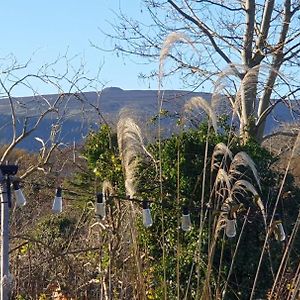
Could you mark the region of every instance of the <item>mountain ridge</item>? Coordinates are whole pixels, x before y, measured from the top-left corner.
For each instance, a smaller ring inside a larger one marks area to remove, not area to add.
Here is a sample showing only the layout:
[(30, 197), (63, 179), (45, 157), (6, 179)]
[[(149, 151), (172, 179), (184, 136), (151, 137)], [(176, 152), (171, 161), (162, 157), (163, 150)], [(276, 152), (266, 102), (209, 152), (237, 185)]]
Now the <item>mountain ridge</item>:
[[(158, 101), (158, 90), (125, 90), (118, 87), (108, 87), (98, 92), (87, 92), (71, 94), (53, 94), (13, 98), (18, 122), (17, 131), (21, 133), (23, 121), (27, 116), (31, 127), (43, 110), (57, 101), (57, 106), (59, 113), (54, 112), (49, 114), (36, 130), (18, 146), (31, 151), (36, 151), (40, 145), (36, 142), (32, 142), (32, 137), (39, 137), (45, 139), (49, 136), (53, 124), (57, 124), (61, 121), (60, 136), (62, 142), (67, 144), (74, 141), (81, 142), (90, 129), (96, 130), (101, 122), (115, 123), (121, 110), (125, 108), (135, 112), (143, 121), (143, 123), (157, 113)], [(181, 113), (185, 102), (192, 97), (199, 96), (210, 102), (211, 94), (204, 92), (194, 92), (182, 90), (162, 90), (159, 95), (163, 98), (164, 103), (163, 108), (171, 113)], [(282, 103), (278, 103), (275, 107), (273, 113), (267, 118), (266, 135), (277, 129), (282, 122), (290, 122), (299, 121), (300, 111), (298, 102), (295, 111)], [(5, 130), (5, 134), (0, 137), (0, 144), (8, 143), (12, 136), (12, 128), (9, 124), (11, 113), (8, 99), (2, 98), (0, 102), (0, 129)], [(164, 124), (169, 127), (168, 123)]]

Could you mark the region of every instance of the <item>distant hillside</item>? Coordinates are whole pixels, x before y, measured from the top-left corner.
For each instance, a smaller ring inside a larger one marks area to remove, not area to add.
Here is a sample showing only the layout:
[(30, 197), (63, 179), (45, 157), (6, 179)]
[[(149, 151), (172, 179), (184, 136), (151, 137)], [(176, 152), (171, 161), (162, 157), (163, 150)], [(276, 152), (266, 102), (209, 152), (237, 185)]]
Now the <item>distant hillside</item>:
[[(98, 124), (103, 121), (102, 116), (109, 123), (115, 122), (121, 109), (126, 107), (136, 112), (136, 113), (144, 123), (151, 117), (157, 113), (157, 90), (125, 90), (115, 87), (105, 88), (100, 92), (87, 92), (75, 95), (49, 95), (29, 97), (23, 97), (15, 99), (16, 107), (16, 113), (18, 117), (18, 131), (22, 130), (24, 116), (30, 116), (29, 128), (35, 121), (39, 114), (46, 106), (46, 101), (52, 103), (60, 96), (59, 114), (54, 113), (44, 120), (41, 125), (33, 134), (20, 144), (20, 147), (33, 151), (37, 150), (39, 145), (37, 142), (32, 142), (32, 137), (48, 138), (52, 124), (59, 120), (62, 125), (60, 129), (60, 139), (65, 143), (69, 143), (75, 141), (79, 142), (85, 137), (89, 130), (97, 128)], [(164, 103), (164, 109), (172, 113), (181, 111), (186, 100), (194, 96), (201, 96), (209, 101), (212, 96), (208, 93), (198, 93), (186, 91), (174, 90), (167, 90), (162, 92)], [(266, 133), (270, 133), (278, 128), (281, 122), (291, 122), (295, 120), (299, 120), (299, 110), (296, 112), (280, 102), (275, 108), (274, 112), (268, 118), (267, 122)], [(10, 126), (10, 108), (7, 99), (0, 100), (0, 126), (1, 130), (0, 143), (7, 143), (13, 134)], [(166, 130), (172, 130), (168, 123), (165, 124)]]

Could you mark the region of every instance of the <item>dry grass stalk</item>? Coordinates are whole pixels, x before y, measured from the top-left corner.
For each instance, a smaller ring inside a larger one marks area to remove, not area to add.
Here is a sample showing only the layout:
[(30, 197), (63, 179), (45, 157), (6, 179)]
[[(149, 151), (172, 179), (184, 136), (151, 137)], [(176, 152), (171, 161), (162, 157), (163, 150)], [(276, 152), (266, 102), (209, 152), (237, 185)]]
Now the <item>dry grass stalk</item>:
[(163, 76), (163, 65), (166, 58), (169, 54), (172, 47), (175, 43), (180, 42), (186, 43), (192, 46), (192, 47), (196, 52), (196, 49), (193, 44), (184, 34), (177, 32), (171, 32), (165, 39), (160, 52), (159, 65), (159, 78), (162, 78)]
[(208, 117), (212, 124), (215, 133), (217, 133), (217, 118), (215, 113), (210, 105), (204, 98), (200, 97), (193, 97), (185, 103), (184, 108), (184, 113), (186, 114), (189, 112), (197, 111), (202, 110), (206, 113)]
[[(277, 208), (285, 183), (291, 163), (292, 160), (300, 145), (300, 132), (299, 132), (297, 137), (289, 159), (287, 163), (286, 169), (279, 190), (270, 221), (270, 225), (268, 226), (266, 235), (264, 243), (259, 260), (257, 269), (252, 288), (252, 291), (250, 296), (250, 300), (252, 300), (254, 296), (257, 282), (264, 254), (267, 247), (268, 242), (272, 229), (272, 225)], [(280, 267), (279, 268), (272, 288), (270, 297), (272, 297), (277, 281), (279, 278), (279, 276), (283, 262), (285, 257), (283, 256)]]
[(136, 184), (137, 184), (135, 175), (136, 169), (141, 157), (144, 153), (145, 147), (143, 143), (143, 139), (141, 131), (139, 127), (131, 117), (127, 117), (125, 118), (120, 118), (117, 127), (118, 144), (123, 167), (125, 178), (125, 184), (126, 192), (128, 196), (133, 197), (136, 193)]
[(222, 162), (225, 162), (228, 157), (232, 162), (233, 156), (233, 155), (230, 149), (223, 143), (217, 143), (219, 144), (215, 145), (211, 160), (211, 172), (214, 172), (212, 171), (221, 167), (222, 163), (221, 164), (217, 162), (216, 163), (218, 155), (223, 157)]
[(229, 175), (234, 177), (236, 174), (240, 174), (239, 170), (238, 172), (238, 167), (242, 166), (250, 168), (253, 174), (257, 184), (260, 190), (261, 190), (261, 187), (259, 178), (257, 170), (254, 162), (249, 155), (245, 152), (241, 151), (235, 155), (231, 163), (229, 171)]
[(226, 189), (229, 191), (231, 190), (231, 186), (230, 179), (226, 171), (225, 170), (220, 168), (218, 171), (215, 182), (216, 187), (218, 184), (219, 183), (223, 183), (223, 181), (226, 185)]

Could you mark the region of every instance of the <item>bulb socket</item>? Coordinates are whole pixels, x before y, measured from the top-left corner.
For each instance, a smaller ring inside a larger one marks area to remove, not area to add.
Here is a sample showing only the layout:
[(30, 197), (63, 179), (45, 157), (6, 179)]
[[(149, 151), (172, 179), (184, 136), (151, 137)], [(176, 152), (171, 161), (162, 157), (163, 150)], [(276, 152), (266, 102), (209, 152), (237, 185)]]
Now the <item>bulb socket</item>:
[(142, 205), (143, 209), (149, 209), (149, 205), (148, 201), (143, 201)]
[(96, 202), (99, 203), (104, 203), (104, 196), (102, 192), (100, 192), (96, 194)]
[(57, 187), (56, 192), (56, 197), (62, 197), (62, 188), (61, 187)]
[(15, 191), (20, 189), (20, 182), (18, 181), (13, 181), (13, 188)]
[(190, 213), (188, 206), (183, 206), (182, 211), (182, 215), (189, 215)]

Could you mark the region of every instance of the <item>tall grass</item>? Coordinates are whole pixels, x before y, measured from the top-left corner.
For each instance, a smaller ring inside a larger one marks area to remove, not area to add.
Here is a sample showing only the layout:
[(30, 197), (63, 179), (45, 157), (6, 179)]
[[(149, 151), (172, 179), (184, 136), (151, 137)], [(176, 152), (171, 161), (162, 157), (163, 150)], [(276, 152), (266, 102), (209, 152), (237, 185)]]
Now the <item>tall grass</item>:
[[(238, 260), (241, 243), (246, 233), (245, 228), (249, 226), (255, 226), (255, 223), (249, 223), (248, 218), (250, 213), (257, 212), (266, 228), (264, 244), (261, 249), (260, 259), (257, 263), (257, 269), (250, 297), (255, 300), (257, 282), (263, 258), (267, 251), (270, 261), (272, 257), (268, 249), (273, 231), (273, 220), (289, 169), (298, 141), (296, 142), (280, 187), (275, 204), (271, 212), (266, 208), (260, 195), (263, 188), (255, 163), (246, 152), (242, 151), (234, 155), (227, 145), (223, 143), (216, 144), (211, 156), (207, 155), (209, 142), (207, 138), (203, 155), (204, 159), (204, 169), (202, 173), (202, 190), (200, 200), (201, 211), (199, 215), (199, 226), (198, 245), (190, 272), (188, 283), (183, 295), (180, 285), (181, 272), (180, 265), (181, 256), (180, 233), (180, 219), (177, 215), (177, 247), (176, 256), (177, 264), (176, 268), (177, 294), (177, 299), (189, 299), (190, 282), (197, 280), (196, 296), (192, 299), (228, 299), (229, 291), (232, 295), (232, 289), (230, 284), (235, 264)], [(128, 120), (117, 127), (123, 130), (123, 136), (120, 140), (120, 151), (123, 161), (126, 183), (127, 194), (133, 197), (136, 193), (136, 179), (134, 173), (136, 166), (135, 159), (139, 160), (145, 153), (142, 144), (141, 132), (132, 124), (132, 120)], [(300, 223), (300, 218), (298, 217), (284, 249), (280, 266), (275, 271), (275, 276), (273, 286), (270, 292), (270, 299), (280, 299), (280, 296), (274, 296), (277, 286), (281, 285), (287, 269), (289, 257), (294, 244)], [(233, 249), (232, 256), (225, 279), (222, 273), (225, 266), (224, 251), (227, 238), (224, 233), (228, 217), (236, 219), (243, 218), (242, 226)], [(180, 206), (181, 201), (180, 182), (180, 138), (178, 138), (177, 161), (177, 179), (176, 206)], [(289, 292), (289, 299), (296, 299), (299, 287), (299, 266), (295, 272), (295, 277), (291, 283), (295, 288)], [(132, 231), (132, 239), (135, 249), (134, 253), (137, 257), (141, 255), (137, 240), (138, 232)], [(208, 240), (207, 253), (203, 248), (203, 233), (208, 230)], [(204, 281), (201, 277), (203, 257), (207, 257)], [(140, 275), (139, 280), (143, 281), (142, 277), (143, 271), (142, 263), (137, 260), (138, 271)], [(218, 265), (217, 278), (213, 277), (217, 256), (218, 258)], [(169, 297), (169, 291), (165, 286), (164, 297)], [(132, 230), (134, 225), (135, 215), (132, 219)], [(130, 142), (128, 143), (123, 138), (127, 136)], [(218, 213), (212, 215), (212, 209)], [(199, 278), (192, 277), (195, 273)], [(126, 146), (132, 149), (126, 151)], [(210, 180), (205, 177), (210, 174)], [(211, 186), (206, 184), (211, 180)], [(167, 275), (164, 280), (167, 285)], [(217, 246), (221, 241), (221, 248)], [(207, 193), (211, 196), (206, 198)], [(218, 256), (215, 255), (218, 250)], [(134, 133), (129, 128), (133, 129)]]
[[(249, 222), (250, 214), (258, 214), (265, 229), (264, 239), (256, 269), (250, 295), (250, 300), (254, 299), (257, 292), (257, 284), (264, 256), (267, 251), (271, 267), (269, 272), (273, 272), (272, 256), (269, 247), (274, 228), (274, 220), (293, 156), (300, 143), (300, 132), (295, 143), (277, 194), (271, 213), (265, 205), (266, 201), (261, 197), (263, 189), (259, 173), (253, 160), (244, 150), (234, 155), (231, 149), (234, 134), (233, 119), (236, 114), (241, 123), (248, 124), (249, 114), (245, 98), (252, 91), (247, 90), (252, 83), (257, 81), (262, 68), (254, 68), (248, 71), (235, 95), (228, 91), (226, 96), (226, 85), (223, 80), (230, 75), (236, 76), (230, 67), (227, 71), (223, 72), (217, 82), (211, 105), (204, 99), (200, 97), (194, 97), (186, 102), (181, 118), (187, 120), (198, 116), (200, 111), (205, 111), (208, 121), (208, 126), (203, 157), (203, 170), (199, 170), (202, 184), (199, 199), (200, 206), (197, 244), (186, 287), (182, 292), (180, 285), (181, 272), (180, 267), (181, 254), (180, 235), (180, 216), (177, 212), (177, 242), (176, 261), (176, 299), (188, 299), (192, 297), (189, 290), (194, 279), (197, 283), (193, 299), (229, 299), (229, 289), (232, 295), (231, 279), (235, 265), (238, 261), (241, 244), (247, 233), (246, 227), (257, 225)], [(154, 155), (147, 150), (143, 140), (142, 132), (132, 118), (127, 117), (120, 120), (118, 124), (118, 139), (120, 154), (124, 171), (126, 192), (129, 197), (134, 197), (137, 193), (137, 181), (135, 172), (141, 158), (146, 155), (155, 162)], [(159, 64), (158, 113), (158, 167), (160, 190), (159, 202), (163, 203), (164, 196), (162, 161), (161, 113), (163, 106), (163, 99), (162, 84), (164, 63), (175, 43), (180, 42), (191, 44), (186, 37), (178, 33), (173, 33), (167, 37), (162, 47)], [(209, 156), (209, 146), (212, 129), (216, 136), (218, 132), (218, 123), (215, 108), (224, 98), (231, 102), (232, 116), (227, 144), (218, 142)], [(274, 282), (267, 299), (281, 299), (277, 287), (281, 286), (288, 267), (288, 263), (300, 225), (299, 213), (284, 249), (279, 267), (275, 271)], [(233, 244), (233, 251), (227, 273), (223, 276), (225, 247), (228, 240), (225, 234), (228, 220), (243, 220), (237, 239)], [(164, 209), (161, 209), (161, 238), (163, 273), (163, 299), (169, 299), (169, 293), (167, 284), (165, 235), (166, 231)], [(289, 291), (287, 300), (298, 299), (300, 284), (300, 263), (291, 282), (293, 288)], [(180, 137), (178, 137), (177, 162), (177, 175), (176, 206), (179, 207), (181, 202), (180, 179)], [(137, 232), (134, 228), (135, 213), (131, 220), (132, 239), (135, 249), (133, 254), (140, 258)], [(137, 257), (136, 264), (141, 288), (144, 289), (142, 274), (143, 270), (141, 260)], [(201, 274), (204, 261), (206, 265), (204, 279)], [(214, 276), (217, 263), (217, 277)]]
[[(293, 157), (296, 151), (300, 145), (300, 130), (299, 132), (290, 155), (280, 187), (276, 200), (267, 232), (259, 261), (255, 277), (250, 298), (252, 300), (255, 294), (255, 289), (259, 274), (263, 257), (269, 240), (272, 228), (272, 224), (274, 219), (277, 207), (283, 190), (288, 173)], [(272, 299), (274, 292), (275, 287), (280, 275), (280, 274), (284, 275), (284, 273), (280, 273), (284, 260), (285, 262), (286, 255), (291, 249), (292, 243), (295, 238), (295, 232), (297, 232), (299, 227), (298, 222), (298, 217), (294, 226), (293, 231), (287, 244), (279, 267), (277, 273), (270, 295), (270, 299)], [(274, 297), (277, 299), (277, 296)]]
[[(167, 36), (163, 44), (160, 52), (159, 65), (158, 90), (158, 137), (159, 159), (159, 170), (160, 192), (160, 197), (159, 201), (162, 202), (163, 200), (163, 194), (162, 173), (161, 150), (161, 114), (163, 106), (163, 101), (162, 82), (164, 75), (164, 64), (166, 59), (170, 53), (171, 49), (176, 43), (181, 42), (189, 44), (192, 48), (196, 51), (191, 41), (184, 35), (177, 32), (173, 32)], [(166, 260), (165, 237), (165, 229), (164, 212), (162, 209), (161, 216), (162, 233), (161, 238), (162, 238), (163, 258), (163, 268), (164, 278), (163, 282), (164, 298), (166, 300), (168, 299), (167, 285), (166, 266)], [(177, 280), (179, 277), (179, 271), (177, 271)]]
[[(289, 160), (286, 169), (271, 216), (267, 223), (267, 212), (260, 195), (262, 188), (256, 167), (250, 156), (244, 152), (240, 152), (233, 157), (231, 152), (228, 147), (231, 143), (229, 134), (228, 146), (223, 143), (216, 145), (211, 160), (211, 174), (217, 170), (217, 175), (211, 189), (216, 189), (214, 208), (222, 207), (221, 202), (229, 205), (233, 210), (238, 198), (234, 194), (244, 194), (250, 192), (253, 196), (253, 203), (249, 204), (232, 259), (227, 278), (225, 282), (224, 295), (220, 296), (219, 293), (213, 294), (210, 288), (210, 277), (216, 242), (219, 237), (220, 230), (224, 225), (224, 213), (220, 214), (213, 222), (211, 237), (207, 238), (211, 240), (208, 251), (208, 261), (206, 273), (206, 278), (201, 291), (199, 281), (199, 268), (198, 271), (198, 279), (196, 299), (202, 294), (201, 298), (207, 300), (216, 297), (225, 297), (227, 287), (237, 254), (237, 252), (250, 210), (254, 205), (261, 214), (266, 228), (266, 234), (251, 293), (250, 300), (254, 297), (256, 289), (256, 284), (260, 270), (262, 261), (272, 230), (272, 225), (274, 220), (274, 216), (278, 208), (278, 204), (285, 182), (295, 150), (299, 147), (299, 134), (296, 140)], [(238, 115), (241, 123), (248, 124), (249, 113), (246, 98), (248, 93), (252, 92), (247, 90), (256, 84), (259, 76), (265, 72), (270, 72), (270, 66), (260, 66), (247, 71), (247, 75), (243, 78), (240, 89), (234, 97), (232, 93), (227, 93), (227, 98), (231, 104), (232, 108), (232, 121), (235, 115)], [(203, 99), (199, 97), (192, 98), (185, 105), (185, 113), (189, 111), (189, 117), (194, 112), (200, 109), (205, 111), (211, 124), (215, 132), (217, 132), (217, 119), (213, 109), (216, 107), (218, 102), (223, 101), (226, 95), (226, 86), (222, 79), (228, 77), (228, 72), (233, 72), (231, 67), (227, 72), (222, 73), (219, 80), (216, 84), (216, 88), (212, 98), (212, 107)], [(269, 296), (272, 299), (277, 282), (282, 281), (288, 264), (287, 263), (300, 222), (298, 217), (294, 225), (292, 232), (284, 250), (281, 262), (276, 274), (272, 289)], [(199, 244), (201, 245), (201, 235), (204, 228), (204, 223), (212, 220), (207, 217), (211, 214), (204, 209), (204, 191), (206, 179), (206, 167), (208, 163), (207, 148), (208, 142), (207, 140), (204, 156), (204, 169), (202, 173), (202, 183), (201, 206), (203, 209), (200, 213)], [(289, 299), (294, 299), (298, 293), (300, 281), (299, 277), (300, 267), (298, 267), (292, 283), (293, 288), (289, 293)], [(241, 168), (250, 170), (254, 179), (254, 183), (258, 189), (251, 183), (251, 178), (245, 177)], [(258, 124), (269, 110), (259, 112)], [(231, 162), (227, 173), (226, 166), (224, 166), (224, 161), (228, 161), (228, 156)], [(223, 156), (222, 163), (216, 162), (215, 157), (219, 155)], [(208, 205), (213, 199), (207, 199)], [(217, 286), (215, 290), (220, 290), (221, 286)], [(164, 49), (163, 56), (166, 56), (166, 49)], [(230, 131), (234, 122), (231, 122)], [(197, 253), (200, 257), (201, 250)], [(184, 297), (187, 298), (187, 290)], [(213, 195), (212, 190), (209, 195)], [(190, 274), (192, 274), (193, 264)], [(238, 207), (235, 212), (238, 213)], [(222, 264), (222, 258), (219, 263)], [(268, 249), (269, 259), (270, 254)]]
[[(125, 117), (121, 115), (117, 125), (117, 133), (118, 145), (124, 173), (126, 194), (129, 199), (134, 198), (137, 192), (137, 186), (136, 171), (139, 163), (145, 153), (147, 153), (140, 128), (132, 117), (126, 116)], [(146, 297), (141, 258), (142, 254), (139, 249), (138, 236), (136, 226), (137, 210), (133, 202), (129, 202), (131, 208), (129, 216), (130, 230), (133, 248), (133, 256), (135, 259), (137, 274), (137, 278), (139, 299), (145, 299)]]

